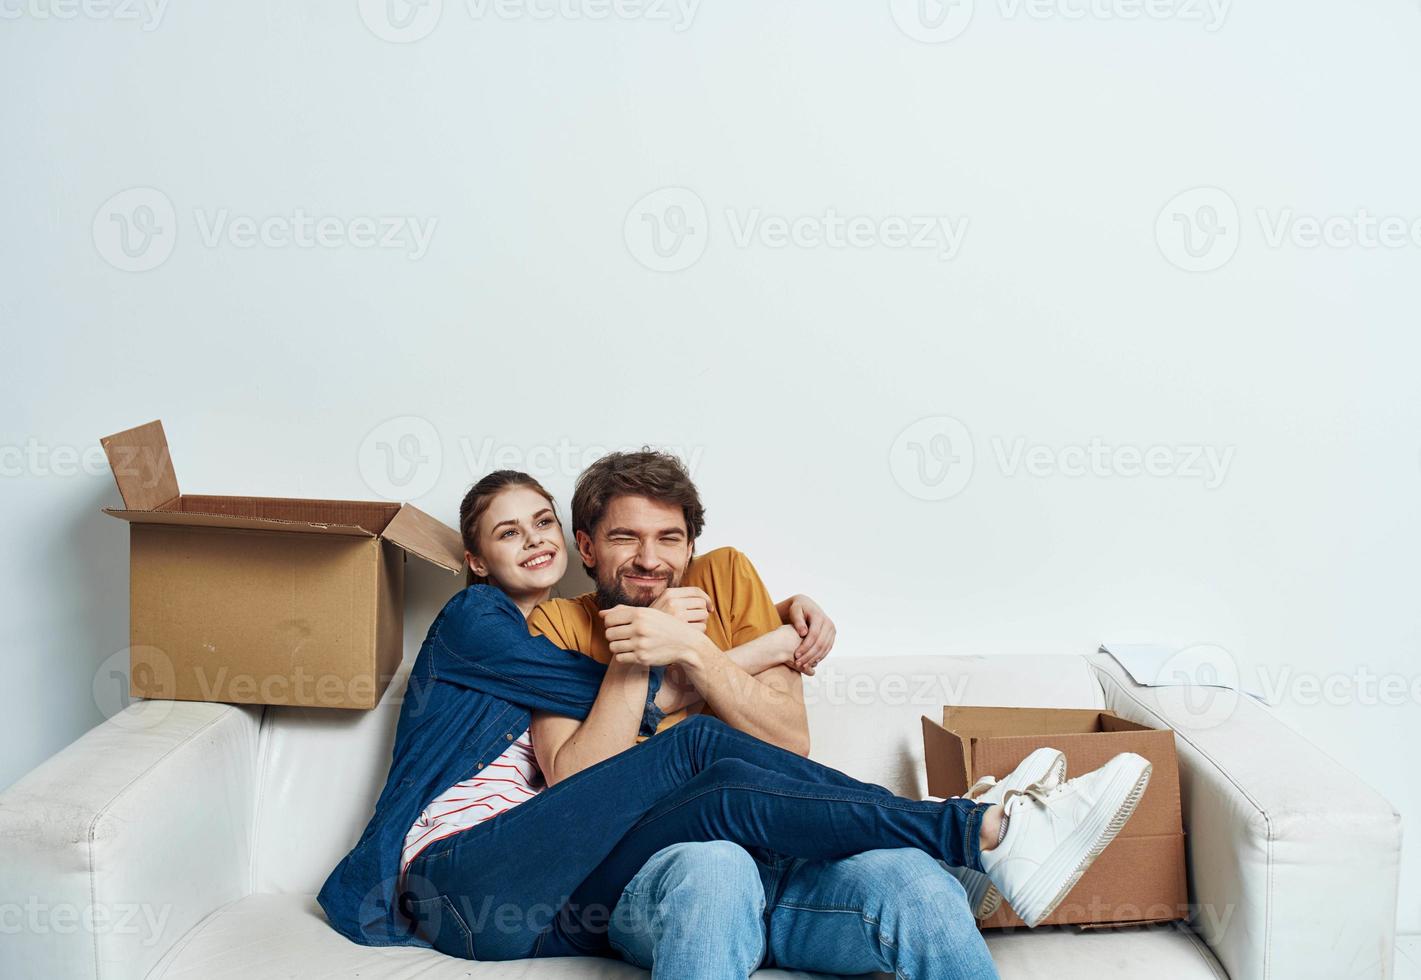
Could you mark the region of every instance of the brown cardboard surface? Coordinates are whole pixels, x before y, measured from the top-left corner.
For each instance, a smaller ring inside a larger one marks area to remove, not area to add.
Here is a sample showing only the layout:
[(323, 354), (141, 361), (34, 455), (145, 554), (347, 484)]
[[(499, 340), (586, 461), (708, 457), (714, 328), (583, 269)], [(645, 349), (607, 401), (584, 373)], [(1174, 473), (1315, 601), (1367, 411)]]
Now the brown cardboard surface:
[(177, 497), (179, 490), (161, 421), (156, 420), (100, 439), (126, 508), (138, 510), (152, 510)]
[[(1114, 925), (1178, 920), (1187, 917), (1184, 838), (1179, 834), (1156, 837), (1118, 837), (1100, 855), (1047, 922), (1055, 924), (1094, 925)], [(1004, 901), (995, 913), (979, 923), (982, 928), (1026, 928), (1024, 923)]]
[(217, 514), (189, 513), (178, 510), (133, 511), (105, 508), (104, 513), (134, 524), (159, 524), (175, 526), (221, 528), (274, 531), (303, 534), (323, 534), (371, 538), (376, 535), (355, 524), (318, 524)]
[(134, 525), (130, 534), (131, 630), (149, 668), (131, 671), (131, 694), (188, 700), (372, 708), (390, 678), (377, 676), (376, 627), (380, 542), (372, 538), (332, 537), (320, 538), (239, 530), (224, 531), (156, 525)]
[(383, 534), (386, 539), (392, 541), (406, 551), (417, 555), (425, 560), (456, 573), (464, 568), (464, 549), (461, 536), (457, 532), (410, 504), (404, 504), (385, 528)]
[[(1130, 820), (1044, 924), (1092, 924), (1174, 920), (1188, 915), (1178, 768), (1173, 731), (1151, 729), (1095, 709), (1032, 709), (965, 706), (944, 707), (942, 724), (924, 716), (922, 722), (929, 793), (938, 796), (960, 795), (982, 775), (1004, 776), (1036, 748), (1051, 746), (1066, 753), (1068, 776), (1092, 771), (1120, 752), (1135, 752), (1151, 761), (1151, 781)], [(982, 922), (984, 928), (1020, 926), (1022, 921), (1005, 908)]]
[(284, 522), (354, 525), (373, 535), (381, 534), (400, 509), (399, 504), (369, 501), (184, 494), (179, 499), (179, 510), (190, 513), (230, 515)]
[(417, 509), (390, 502), (244, 496), (179, 494), (161, 423), (154, 422), (103, 439), (126, 507), (104, 511), (130, 523), (130, 692), (137, 697), (368, 709), (376, 704), (403, 659), (403, 585), (407, 552), (456, 572), (463, 564), (459, 533)]

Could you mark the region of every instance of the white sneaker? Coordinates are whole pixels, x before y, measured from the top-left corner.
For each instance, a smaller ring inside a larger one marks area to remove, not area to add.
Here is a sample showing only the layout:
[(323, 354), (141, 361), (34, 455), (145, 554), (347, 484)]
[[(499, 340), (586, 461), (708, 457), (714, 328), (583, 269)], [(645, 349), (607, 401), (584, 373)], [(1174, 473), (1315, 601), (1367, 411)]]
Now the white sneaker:
[(1092, 862), (1113, 839), (1133, 813), (1148, 784), (1152, 765), (1145, 759), (1133, 753), (1121, 753), (1096, 770), (1047, 789), (1037, 786), (1007, 791), (1004, 800), (1005, 814), (1009, 819), (1004, 839), (994, 849), (982, 851), (983, 868), (1027, 927), (1034, 927), (1054, 911)]
[[(1045, 747), (1033, 751), (1010, 773), (1000, 781), (990, 775), (982, 777), (962, 797), (979, 803), (1000, 804), (1008, 790), (1022, 790), (1033, 784), (1038, 784), (1048, 790), (1055, 787), (1066, 775), (1066, 757), (1058, 750)], [(987, 875), (969, 868), (954, 866), (940, 861), (941, 866), (960, 881), (967, 895), (968, 904), (976, 918), (983, 919), (991, 915), (999, 907), (1002, 896)]]

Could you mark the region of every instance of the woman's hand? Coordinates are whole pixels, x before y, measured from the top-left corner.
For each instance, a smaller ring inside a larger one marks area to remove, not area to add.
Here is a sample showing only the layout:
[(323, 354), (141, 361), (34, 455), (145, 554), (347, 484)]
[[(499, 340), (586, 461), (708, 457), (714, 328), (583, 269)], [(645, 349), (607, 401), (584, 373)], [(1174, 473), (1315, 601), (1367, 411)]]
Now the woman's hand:
[(657, 608), (620, 605), (600, 612), (611, 652), (618, 663), (648, 667), (695, 662), (701, 651), (701, 644), (710, 643), (704, 633), (704, 623), (699, 628)]
[(812, 675), (814, 669), (828, 654), (832, 648), (836, 634), (834, 623), (814, 600), (804, 595), (796, 595), (783, 602), (781, 614), (787, 624), (793, 627), (800, 639), (789, 665), (803, 673)]

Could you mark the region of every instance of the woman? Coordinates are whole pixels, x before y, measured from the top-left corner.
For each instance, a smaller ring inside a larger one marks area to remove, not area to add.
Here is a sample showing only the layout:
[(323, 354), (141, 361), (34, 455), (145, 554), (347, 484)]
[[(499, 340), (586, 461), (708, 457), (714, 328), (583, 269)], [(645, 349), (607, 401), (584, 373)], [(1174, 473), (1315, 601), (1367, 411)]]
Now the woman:
[[(319, 898), (333, 926), (352, 940), (373, 945), (428, 944), (450, 955), (489, 960), (606, 953), (605, 923), (622, 889), (649, 856), (671, 843), (719, 839), (794, 858), (831, 859), (887, 847), (917, 847), (950, 864), (990, 874), (1028, 923), (1046, 916), (1128, 816), (1149, 775), (1144, 760), (1124, 756), (1080, 781), (1007, 793), (1004, 803), (906, 800), (699, 715), (546, 788), (526, 764), (526, 738), (533, 710), (583, 719), (596, 703), (606, 667), (527, 633), (524, 617), (561, 579), (567, 560), (552, 498), (529, 476), (504, 471), (479, 481), (464, 503), (466, 546), (492, 585), (474, 585), (455, 595), (436, 618), (410, 674), (388, 779), (362, 838), (326, 881)], [(447, 834), (419, 826), (432, 800), (454, 803), (461, 783), (492, 816), (440, 824)], [(642, 709), (642, 733), (650, 734), (661, 718), (659, 673), (651, 672)], [(490, 768), (501, 760), (510, 789), (497, 804), (486, 796)], [(792, 657), (787, 641), (778, 657)]]

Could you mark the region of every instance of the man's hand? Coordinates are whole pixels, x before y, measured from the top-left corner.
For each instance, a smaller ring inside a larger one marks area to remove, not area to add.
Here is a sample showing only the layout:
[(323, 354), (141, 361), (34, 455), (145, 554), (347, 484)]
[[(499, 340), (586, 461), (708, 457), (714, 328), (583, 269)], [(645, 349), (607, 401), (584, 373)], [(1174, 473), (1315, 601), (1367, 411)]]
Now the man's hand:
[(816, 665), (826, 657), (834, 644), (836, 629), (833, 622), (815, 601), (804, 595), (795, 595), (780, 604), (781, 615), (787, 624), (793, 626), (800, 639), (789, 666), (811, 676)]
[(701, 651), (701, 644), (709, 643), (702, 624), (700, 629), (656, 608), (636, 607), (621, 605), (600, 612), (611, 652), (618, 663), (649, 667), (695, 662)]
[(666, 589), (651, 606), (676, 618), (682, 622), (697, 628), (704, 634), (708, 619), (714, 608), (709, 596), (702, 589), (695, 587), (677, 587)]

